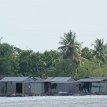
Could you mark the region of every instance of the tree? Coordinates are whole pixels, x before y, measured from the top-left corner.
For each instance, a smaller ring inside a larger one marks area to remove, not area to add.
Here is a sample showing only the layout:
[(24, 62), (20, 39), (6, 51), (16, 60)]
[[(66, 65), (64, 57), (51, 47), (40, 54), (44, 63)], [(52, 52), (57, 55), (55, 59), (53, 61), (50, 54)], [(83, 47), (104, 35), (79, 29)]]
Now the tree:
[(70, 60), (74, 61), (78, 62), (80, 59), (80, 54), (81, 50), (80, 52), (81, 48), (80, 50), (81, 44), (80, 43), (76, 41), (76, 34), (70, 31), (68, 33), (64, 33), (64, 37), (61, 37), (61, 41), (58, 43), (62, 45), (58, 48), (61, 52), (62, 52), (65, 59), (72, 59)]
[(0, 74), (6, 75), (10, 75), (10, 76), (12, 75), (16, 75), (18, 73), (19, 67), (18, 57), (15, 53), (14, 46), (7, 43), (0, 43)]
[(14, 47), (13, 46), (6, 43), (2, 43), (1, 45), (0, 43), (0, 57), (8, 56), (12, 54), (14, 50)]
[(31, 50), (23, 50), (19, 55), (19, 61), (20, 73), (25, 76), (27, 76), (31, 74), (32, 72), (32, 65), (31, 56), (33, 53), (33, 51)]
[(91, 60), (89, 59), (92, 59), (93, 55), (92, 52), (94, 52), (87, 47), (86, 47), (82, 49), (81, 52), (81, 57)]
[(41, 76), (46, 78), (47, 77), (48, 77), (50, 73), (51, 75), (54, 70), (54, 66), (56, 61), (59, 60), (60, 53), (56, 51), (51, 51), (53, 50), (49, 51), (45, 51), (41, 56), (41, 58), (42, 66), (41, 64), (42, 68), (42, 72)]
[(70, 76), (74, 77), (76, 69), (78, 66), (78, 65), (69, 59), (64, 59), (60, 61), (56, 60), (54, 63), (54, 66), (49, 70), (47, 72), (48, 76)]
[(99, 39), (95, 40), (95, 43), (91, 45), (94, 45), (94, 54), (96, 57), (97, 58), (98, 58), (103, 61), (107, 60), (107, 44), (104, 44), (104, 40), (102, 39)]

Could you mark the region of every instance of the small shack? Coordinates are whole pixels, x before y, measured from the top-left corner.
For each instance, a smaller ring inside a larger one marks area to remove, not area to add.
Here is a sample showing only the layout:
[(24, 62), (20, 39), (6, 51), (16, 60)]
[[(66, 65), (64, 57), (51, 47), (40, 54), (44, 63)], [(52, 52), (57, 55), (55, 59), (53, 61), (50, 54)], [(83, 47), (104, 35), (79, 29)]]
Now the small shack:
[(79, 92), (82, 93), (95, 94), (107, 94), (107, 77), (87, 77), (89, 78), (84, 78), (77, 81), (79, 84)]
[(44, 89), (43, 80), (39, 79), (41, 78), (34, 77), (36, 78), (30, 77), (4, 77), (4, 78), (0, 80), (0, 95), (9, 96), (17, 96), (21, 95), (19, 96), (34, 95), (38, 95), (44, 93)]
[(45, 92), (51, 95), (68, 95), (75, 94), (77, 91), (77, 85), (74, 79), (70, 77), (48, 77), (45, 81)]

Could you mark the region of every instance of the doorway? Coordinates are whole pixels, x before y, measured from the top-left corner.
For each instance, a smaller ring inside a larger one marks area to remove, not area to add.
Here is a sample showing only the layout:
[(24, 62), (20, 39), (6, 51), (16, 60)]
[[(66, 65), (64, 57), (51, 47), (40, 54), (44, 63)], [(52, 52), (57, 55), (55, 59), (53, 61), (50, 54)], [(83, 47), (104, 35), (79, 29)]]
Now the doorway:
[(22, 83), (16, 83), (16, 93), (22, 93)]

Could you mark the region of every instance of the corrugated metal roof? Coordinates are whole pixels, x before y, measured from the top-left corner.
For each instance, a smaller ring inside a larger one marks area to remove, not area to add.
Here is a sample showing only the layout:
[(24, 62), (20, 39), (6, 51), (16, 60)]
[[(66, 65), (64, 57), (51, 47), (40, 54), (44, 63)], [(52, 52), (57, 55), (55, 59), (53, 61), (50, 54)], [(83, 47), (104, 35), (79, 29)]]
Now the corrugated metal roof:
[(44, 79), (43, 79), (39, 77), (32, 77), (30, 78), (37, 82), (44, 82)]
[(84, 78), (76, 81), (79, 82), (98, 82), (102, 81), (107, 80), (107, 77), (90, 77), (88, 78)]
[(69, 77), (49, 77), (44, 81), (49, 82), (61, 83), (65, 83), (69, 81), (74, 80), (73, 78)]
[(22, 82), (26, 80), (26, 79), (30, 79), (30, 82), (44, 82), (44, 80), (38, 77), (4, 77), (4, 78), (0, 80), (2, 82), (10, 82), (8, 81), (13, 82)]
[(72, 81), (51, 81), (51, 83), (65, 83), (69, 84), (74, 83), (78, 83), (74, 80)]
[(44, 81), (52, 81), (53, 78), (56, 78), (54, 77), (49, 77)]
[(1, 80), (0, 81), (3, 82), (7, 82), (12, 81), (21, 82), (29, 78), (30, 77), (5, 77)]

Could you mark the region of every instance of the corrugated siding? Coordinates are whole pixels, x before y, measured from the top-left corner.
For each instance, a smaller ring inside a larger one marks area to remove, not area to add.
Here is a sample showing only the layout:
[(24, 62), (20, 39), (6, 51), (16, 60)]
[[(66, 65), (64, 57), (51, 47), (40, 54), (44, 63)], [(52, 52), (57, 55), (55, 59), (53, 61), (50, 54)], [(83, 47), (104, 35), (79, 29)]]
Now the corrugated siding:
[(22, 85), (24, 89), (23, 92), (24, 90), (24, 94), (30, 94), (30, 88), (28, 83), (26, 83), (22, 84)]
[(40, 95), (44, 94), (44, 84), (42, 83), (31, 83), (31, 92), (36, 95)]
[(65, 83), (58, 83), (57, 86), (57, 90), (56, 88), (57, 92), (57, 93), (62, 92), (72, 93), (73, 94), (78, 92), (78, 88), (77, 90), (78, 86), (77, 88), (76, 84), (71, 84), (67, 83), (69, 84)]

